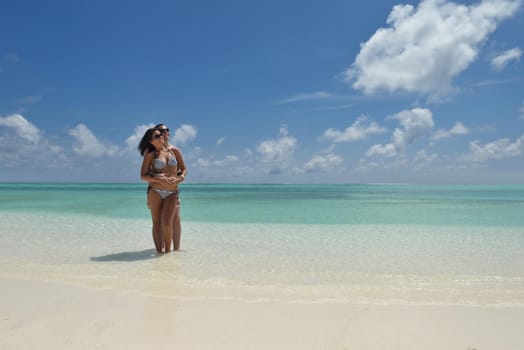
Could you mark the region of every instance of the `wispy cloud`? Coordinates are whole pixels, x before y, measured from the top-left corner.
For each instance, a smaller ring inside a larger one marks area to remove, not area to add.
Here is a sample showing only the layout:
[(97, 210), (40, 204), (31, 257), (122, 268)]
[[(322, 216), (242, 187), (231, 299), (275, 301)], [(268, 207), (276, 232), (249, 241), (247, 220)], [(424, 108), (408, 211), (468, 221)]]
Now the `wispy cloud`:
[(279, 104), (283, 104), (302, 101), (313, 100), (318, 100), (332, 98), (334, 95), (328, 92), (324, 91), (317, 91), (317, 92), (297, 94), (279, 101)]
[(520, 78), (512, 78), (514, 79), (487, 80), (476, 83), (474, 86), (481, 87), (486, 86), (501, 85), (519, 83), (523, 81), (524, 79)]
[(519, 48), (513, 48), (508, 50), (507, 50), (495, 57), (491, 60), (491, 65), (494, 70), (499, 71), (505, 68), (508, 63), (514, 60), (515, 61), (519, 61), (522, 55), (522, 50)]

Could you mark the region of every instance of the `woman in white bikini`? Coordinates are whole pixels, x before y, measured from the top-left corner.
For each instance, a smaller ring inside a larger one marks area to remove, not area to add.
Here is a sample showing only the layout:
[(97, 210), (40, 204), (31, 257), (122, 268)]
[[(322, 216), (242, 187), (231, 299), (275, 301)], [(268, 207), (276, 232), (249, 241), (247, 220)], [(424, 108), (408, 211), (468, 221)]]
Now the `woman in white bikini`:
[(183, 181), (183, 177), (177, 174), (178, 162), (175, 155), (171, 151), (165, 147), (163, 134), (155, 128), (151, 128), (146, 131), (138, 147), (139, 152), (143, 156), (143, 160), (141, 168), (141, 179), (149, 183), (147, 194), (148, 201), (148, 205), (150, 209), (153, 223), (152, 231), (155, 247), (158, 252), (169, 252), (171, 248), (171, 244), (173, 236), (173, 225), (174, 215), (178, 201), (178, 184)]
[[(184, 180), (186, 176), (187, 171), (183, 157), (180, 149), (169, 143), (170, 129), (164, 124), (159, 124), (154, 127), (163, 134), (164, 138), (164, 146), (173, 154), (177, 161), (176, 174)], [(180, 203), (180, 198), (179, 198), (175, 209), (173, 221), (173, 247), (175, 251), (180, 249), (181, 232), (182, 230), (181, 226)]]

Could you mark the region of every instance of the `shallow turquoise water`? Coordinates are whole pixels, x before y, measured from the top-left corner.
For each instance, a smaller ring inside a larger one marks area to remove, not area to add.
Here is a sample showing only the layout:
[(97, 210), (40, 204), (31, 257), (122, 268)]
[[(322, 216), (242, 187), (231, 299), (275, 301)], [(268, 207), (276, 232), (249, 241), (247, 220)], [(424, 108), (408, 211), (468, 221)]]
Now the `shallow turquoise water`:
[[(55, 279), (115, 288), (126, 281), (132, 286), (176, 280), (188, 285), (201, 284), (212, 289), (218, 285), (259, 287), (272, 286), (279, 288), (278, 299), (290, 291), (298, 292), (308, 300), (338, 299), (343, 300), (366, 300), (371, 294), (374, 300), (400, 300), (432, 302), (489, 303), (524, 303), (524, 186), (426, 185), (182, 185), (182, 252), (160, 255), (155, 254), (151, 237), (151, 222), (146, 203), (145, 184), (0, 184), (0, 275)], [(256, 297), (266, 297), (264, 290)]]
[[(417, 224), (440, 225), (524, 226), (524, 185), (506, 185), (502, 186), (488, 185), (390, 185), (359, 184), (351, 185), (182, 185), (183, 219), (188, 221), (234, 223), (345, 224)], [(87, 214), (126, 218), (150, 218), (145, 202), (145, 184), (0, 184), (0, 211), (49, 212), (68, 214)]]

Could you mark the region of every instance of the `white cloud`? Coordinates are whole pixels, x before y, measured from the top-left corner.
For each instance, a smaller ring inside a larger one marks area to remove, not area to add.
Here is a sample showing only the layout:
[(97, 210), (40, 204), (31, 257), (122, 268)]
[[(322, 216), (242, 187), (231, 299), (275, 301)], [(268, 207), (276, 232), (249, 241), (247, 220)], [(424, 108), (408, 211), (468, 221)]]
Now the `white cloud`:
[(220, 166), (224, 166), (236, 163), (239, 161), (239, 157), (235, 155), (227, 155), (224, 159), (218, 160), (215, 161), (215, 165)]
[(422, 136), (430, 132), (434, 125), (431, 111), (429, 109), (415, 108), (416, 109), (402, 111), (388, 118), (398, 120), (402, 127), (395, 129), (391, 138), (392, 142), (384, 145), (380, 144), (376, 144), (369, 149), (366, 154), (368, 156), (373, 156), (375, 155), (391, 157), (396, 155), (403, 151), (406, 146)]
[[(27, 174), (26, 170), (28, 165), (39, 168), (53, 168), (57, 166), (57, 162), (63, 162), (65, 157), (60, 146), (50, 144), (41, 134), (38, 128), (20, 114), (16, 114), (5, 117), (0, 117), (0, 169), (8, 169), (11, 171), (14, 169), (25, 169), (23, 175)], [(0, 174), (4, 175), (1, 170)]]
[(230, 165), (238, 162), (239, 161), (239, 157), (235, 155), (228, 155), (223, 159), (215, 160), (214, 163), (215, 166), (219, 167), (230, 166)]
[(404, 156), (400, 156), (395, 158), (387, 160), (383, 158), (370, 160), (370, 158), (360, 159), (356, 170), (360, 172), (365, 172), (378, 171), (382, 174), (385, 170), (388, 171), (397, 171), (406, 167), (409, 163)]
[(396, 129), (394, 135), (396, 145), (397, 144), (404, 145), (412, 143), (417, 138), (429, 132), (433, 128), (434, 124), (432, 117), (432, 113), (429, 109), (415, 108), (415, 109), (403, 111), (389, 118), (397, 119), (400, 123), (403, 129)]
[(240, 157), (235, 155), (228, 155), (223, 158), (217, 159), (213, 156), (205, 157), (199, 157), (190, 163), (192, 164), (192, 170), (194, 167), (196, 178), (205, 178), (208, 180), (221, 182), (241, 179), (246, 176), (260, 175), (260, 164), (252, 164), (249, 160), (244, 158), (241, 162)]
[(379, 156), (392, 157), (396, 155), (397, 155), (398, 150), (394, 144), (390, 143), (391, 144), (376, 144), (371, 147), (366, 153), (367, 156), (375, 156), (375, 155)]
[(201, 157), (196, 160), (196, 164), (201, 168), (206, 168), (213, 167), (214, 170), (217, 170), (217, 167), (221, 167), (230, 166), (233, 164), (237, 163), (239, 161), (239, 157), (234, 155), (227, 155), (225, 158), (221, 159), (205, 158), (201, 158)]
[(491, 64), (492, 68), (498, 71), (502, 70), (510, 61), (514, 60), (519, 61), (521, 56), (522, 56), (522, 50), (519, 48), (513, 48), (506, 51), (505, 51), (496, 57), (492, 59)]
[(324, 99), (332, 97), (332, 96), (333, 95), (328, 92), (322, 91), (316, 91), (318, 92), (308, 93), (298, 94), (282, 100), (281, 99), (280, 103), (287, 103), (303, 101), (308, 100), (313, 100)]
[(297, 142), (296, 138), (289, 136), (286, 125), (280, 128), (279, 138), (268, 140), (262, 142), (257, 145), (256, 149), (260, 156), (260, 161), (270, 166), (269, 173), (281, 173), (284, 169), (288, 167), (288, 162), (296, 147)]
[(436, 154), (434, 154), (428, 155), (426, 151), (424, 150), (420, 150), (422, 151), (417, 152), (413, 160), (413, 163), (427, 162), (431, 162), (432, 161), (436, 158)]
[(460, 122), (456, 122), (452, 129), (450, 131), (451, 134), (454, 135), (464, 135), (469, 133), (469, 129)]
[(330, 153), (323, 155), (317, 155), (313, 156), (311, 160), (310, 160), (305, 164), (304, 169), (307, 172), (328, 172), (333, 170), (343, 162), (343, 158), (336, 154)]
[(375, 169), (379, 167), (379, 165), (377, 162), (369, 161), (365, 160), (367, 159), (360, 159), (358, 164), (356, 168), (357, 171), (367, 172), (368, 171)]
[(334, 149), (335, 151), (336, 145), (332, 143), (333, 144), (330, 144), (327, 148), (323, 149), (322, 149), (317, 153), (322, 154), (326, 154), (333, 153)]
[(20, 114), (15, 114), (5, 117), (0, 117), (0, 126), (4, 126), (13, 129), (16, 134), (23, 139), (33, 144), (37, 143), (40, 139), (40, 133), (39, 129)]
[(421, 150), (416, 153), (416, 154), (412, 161), (412, 165), (414, 166), (413, 170), (417, 170), (427, 166), (434, 162), (434, 161), (437, 157), (437, 154), (433, 153), (432, 154), (428, 154), (425, 150)]
[(435, 132), (432, 137), (432, 140), (438, 140), (456, 135), (464, 135), (469, 133), (469, 129), (460, 122), (456, 122), (452, 128), (450, 130), (440, 129), (436, 131)]
[(106, 144), (102, 143), (84, 124), (78, 124), (77, 126), (69, 131), (69, 134), (74, 137), (76, 142), (73, 146), (73, 152), (79, 155), (95, 157), (96, 158), (105, 155), (113, 156), (118, 154), (119, 150), (118, 146)]
[(198, 158), (196, 161), (196, 165), (202, 168), (206, 168), (210, 166), (211, 162), (207, 159), (203, 158)]
[(197, 134), (197, 129), (195, 126), (186, 124), (182, 124), (180, 127), (176, 129), (173, 138), (173, 142), (178, 145), (184, 145), (191, 141), (195, 139)]
[(361, 49), (354, 62), (345, 73), (346, 80), (353, 82), (353, 87), (369, 95), (381, 90), (392, 92), (403, 91), (442, 96), (451, 90), (451, 82), (454, 77), (463, 71), (475, 60), (481, 46), (496, 28), (498, 22), (513, 15), (521, 5), (521, 0), (484, 0), (477, 4), (468, 6), (443, 0), (422, 0), (416, 9), (413, 5), (395, 5), (387, 20), (389, 27), (378, 29), (370, 39), (361, 45)]
[(501, 159), (523, 155), (524, 149), (524, 134), (513, 142), (507, 138), (500, 139), (483, 145), (476, 141), (470, 142), (470, 153), (462, 157), (466, 160), (476, 162), (482, 162), (493, 159)]
[(364, 139), (370, 135), (383, 133), (387, 131), (387, 129), (379, 126), (376, 122), (371, 122), (366, 125), (367, 117), (361, 116), (349, 127), (347, 127), (344, 131), (340, 131), (332, 128), (327, 129), (324, 133), (323, 138), (330, 140), (333, 142), (349, 142)]
[(127, 147), (128, 151), (132, 151), (133, 152), (137, 151), (137, 148), (139, 144), (147, 129), (155, 127), (154, 126), (154, 124), (150, 123), (151, 124), (140, 125), (136, 126), (134, 130), (134, 134), (128, 137), (125, 142), (126, 142)]

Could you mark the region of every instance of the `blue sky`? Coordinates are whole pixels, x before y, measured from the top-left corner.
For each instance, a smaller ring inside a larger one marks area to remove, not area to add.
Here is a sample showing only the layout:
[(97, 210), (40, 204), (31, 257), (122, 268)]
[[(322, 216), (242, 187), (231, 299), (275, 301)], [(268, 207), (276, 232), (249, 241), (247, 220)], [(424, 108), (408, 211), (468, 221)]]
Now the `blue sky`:
[(0, 20), (0, 181), (138, 182), (141, 159), (135, 147), (147, 126), (165, 122), (172, 131), (172, 141), (182, 149), (188, 168), (188, 182), (267, 183), (360, 183), (379, 182), (432, 183), (516, 183), (524, 180), (524, 3), (517, 0), (493, 0), (453, 2), (441, 0), (349, 2), (345, 1), (20, 1), (3, 3)]

